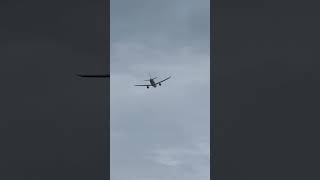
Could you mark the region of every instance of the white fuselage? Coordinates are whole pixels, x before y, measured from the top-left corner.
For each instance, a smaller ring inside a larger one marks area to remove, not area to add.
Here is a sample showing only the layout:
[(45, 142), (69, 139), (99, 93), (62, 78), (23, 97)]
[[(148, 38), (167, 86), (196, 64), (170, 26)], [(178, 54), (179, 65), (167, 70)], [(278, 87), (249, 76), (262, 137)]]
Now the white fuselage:
[(150, 83), (152, 87), (153, 86), (155, 89), (157, 86), (157, 85), (153, 79), (150, 79)]

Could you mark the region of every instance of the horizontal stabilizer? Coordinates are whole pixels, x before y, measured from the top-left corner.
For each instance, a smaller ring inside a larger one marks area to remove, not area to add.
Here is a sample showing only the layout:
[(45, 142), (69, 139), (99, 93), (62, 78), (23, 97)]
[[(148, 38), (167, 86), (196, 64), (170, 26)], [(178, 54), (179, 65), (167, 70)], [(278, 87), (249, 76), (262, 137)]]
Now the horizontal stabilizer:
[[(159, 77), (153, 77), (155, 78), (150, 78), (153, 80)], [(146, 80), (143, 81), (150, 81), (150, 79)]]

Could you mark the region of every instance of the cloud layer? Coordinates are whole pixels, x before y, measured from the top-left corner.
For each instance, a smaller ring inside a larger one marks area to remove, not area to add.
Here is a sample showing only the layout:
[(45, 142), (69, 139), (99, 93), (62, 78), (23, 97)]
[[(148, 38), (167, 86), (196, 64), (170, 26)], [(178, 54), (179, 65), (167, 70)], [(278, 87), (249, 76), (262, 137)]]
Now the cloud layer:
[[(118, 1), (111, 1), (111, 82), (111, 180), (129, 179), (146, 180), (182, 179), (191, 180), (196, 179), (209, 180), (209, 131), (210, 103), (209, 54), (209, 0), (193, 1), (146, 1), (142, 0), (136, 1), (122, 0)], [(171, 79), (163, 83), (161, 87), (155, 88), (135, 87), (134, 84), (144, 84), (149, 72), (160, 79), (172, 75)]]

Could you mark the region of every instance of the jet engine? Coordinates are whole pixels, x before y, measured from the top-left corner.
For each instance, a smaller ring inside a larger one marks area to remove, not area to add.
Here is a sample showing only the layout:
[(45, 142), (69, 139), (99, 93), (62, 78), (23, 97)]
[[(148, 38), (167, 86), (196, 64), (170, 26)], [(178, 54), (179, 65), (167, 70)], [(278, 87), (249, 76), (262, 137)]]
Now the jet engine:
[(161, 83), (159, 83), (159, 86), (161, 86)]
[(149, 88), (149, 86), (146, 87)]

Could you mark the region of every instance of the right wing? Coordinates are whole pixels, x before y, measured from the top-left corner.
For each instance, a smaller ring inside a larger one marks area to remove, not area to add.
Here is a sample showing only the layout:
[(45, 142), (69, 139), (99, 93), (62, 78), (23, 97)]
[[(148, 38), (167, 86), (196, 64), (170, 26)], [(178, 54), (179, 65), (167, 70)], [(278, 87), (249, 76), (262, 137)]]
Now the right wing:
[(168, 77), (163, 80), (156, 83), (157, 84), (159, 84), (171, 78), (171, 76)]

